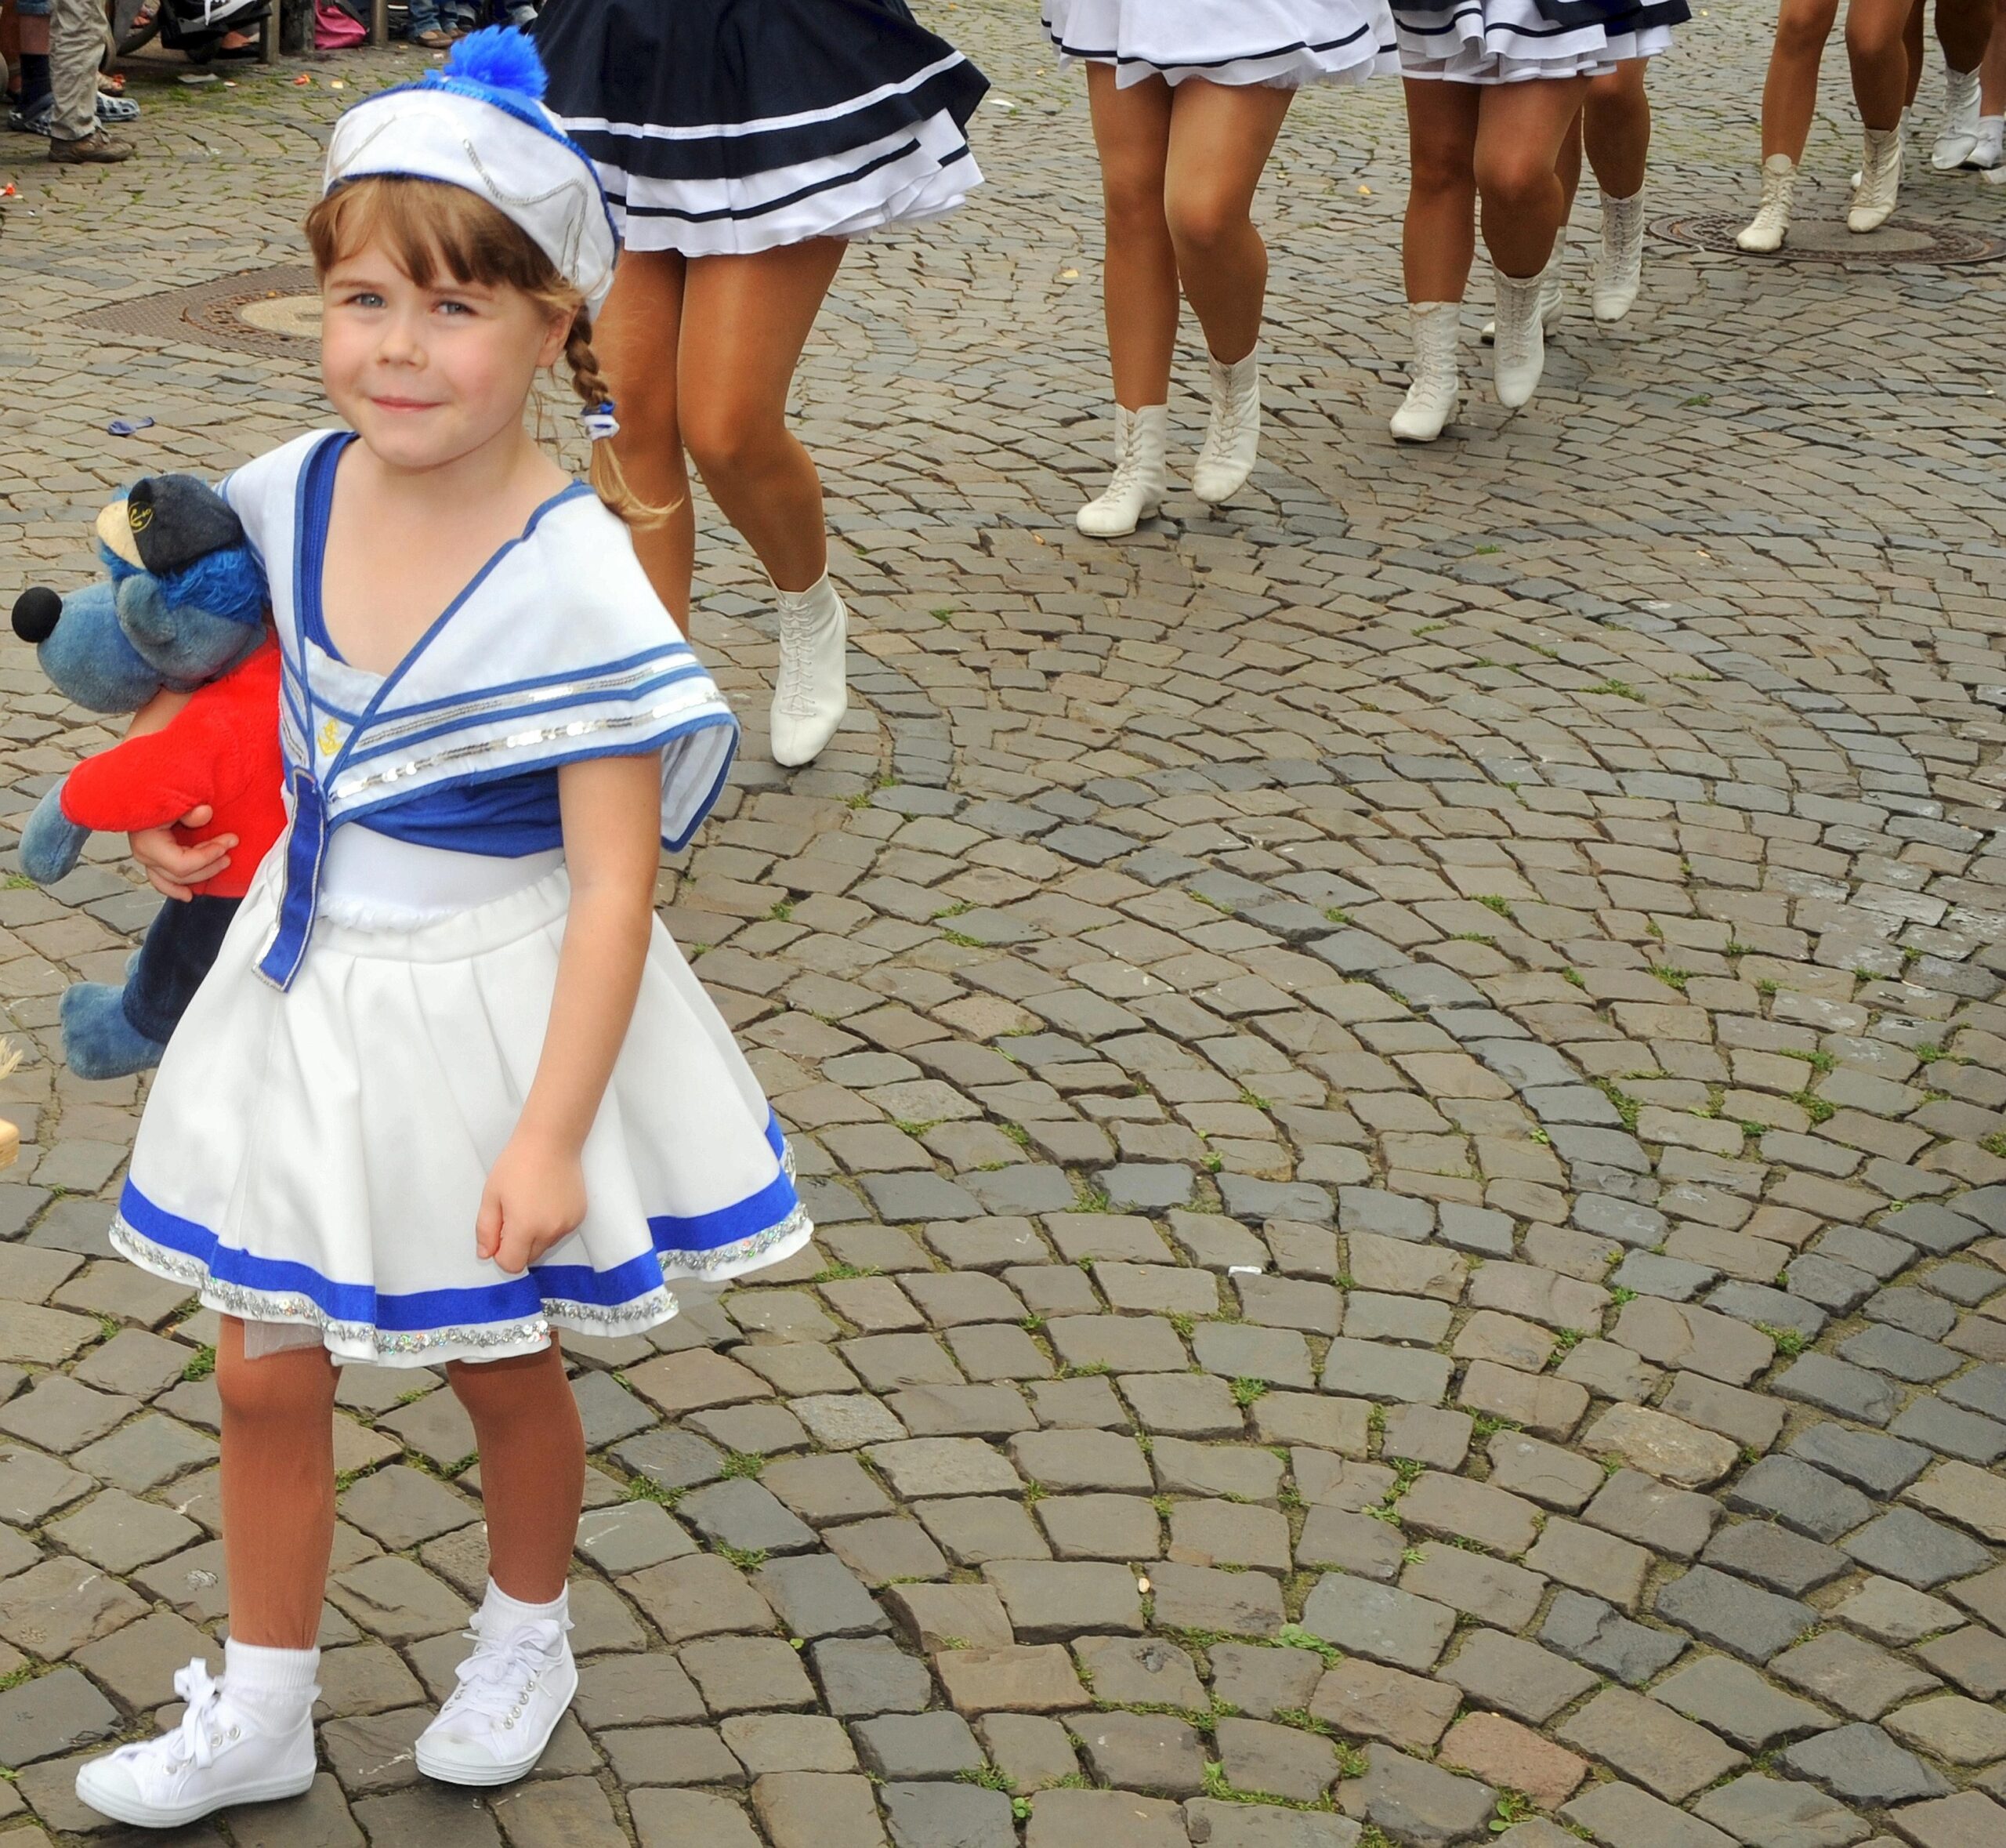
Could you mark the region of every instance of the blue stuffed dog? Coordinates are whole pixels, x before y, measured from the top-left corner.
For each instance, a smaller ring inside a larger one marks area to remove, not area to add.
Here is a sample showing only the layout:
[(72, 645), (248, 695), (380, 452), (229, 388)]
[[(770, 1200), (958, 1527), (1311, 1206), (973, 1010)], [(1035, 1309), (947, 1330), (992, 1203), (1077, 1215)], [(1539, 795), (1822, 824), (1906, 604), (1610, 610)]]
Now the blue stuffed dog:
[(217, 810), (206, 832), (238, 833), (241, 866), (158, 913), (122, 987), (89, 983), (71, 987), (61, 1002), (64, 1053), (73, 1072), (86, 1079), (120, 1076), (152, 1067), (218, 950), (251, 870), (283, 825), (276, 717), (277, 661), (265, 621), (265, 576), (233, 511), (207, 484), (188, 476), (145, 479), (100, 516), (96, 536), (108, 577), (65, 596), (40, 586), (23, 592), (12, 613), (16, 634), (34, 644), (49, 678), (71, 701), (101, 714), (136, 713), (164, 690), (193, 696), (164, 727), (135, 736), (80, 764), (41, 800), (20, 837), (20, 867), (38, 884), (53, 885), (73, 870), (92, 832), (168, 826), (201, 803)]

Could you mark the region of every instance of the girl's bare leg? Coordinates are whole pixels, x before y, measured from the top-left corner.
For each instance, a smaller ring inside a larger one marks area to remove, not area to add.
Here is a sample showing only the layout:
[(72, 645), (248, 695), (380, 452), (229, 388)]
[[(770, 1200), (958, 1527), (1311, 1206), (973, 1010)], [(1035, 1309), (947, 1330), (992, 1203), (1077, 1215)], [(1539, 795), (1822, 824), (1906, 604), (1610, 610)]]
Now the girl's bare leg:
[(1904, 42), (1910, 12), (1910, 0), (1848, 0), (1845, 35), (1854, 93), (1863, 125), (1870, 129), (1885, 131), (1896, 127), (1908, 95), (1909, 60)]
[(1211, 356), (1226, 364), (1235, 364), (1253, 351), (1259, 339), (1268, 277), (1267, 249), (1250, 216), (1255, 194), (1293, 98), (1291, 91), (1262, 85), (1226, 86), (1190, 78), (1175, 90), (1162, 198), (1179, 278), (1203, 329)]
[(1637, 59), (1623, 61), (1612, 74), (1590, 80), (1584, 117), (1586, 156), (1602, 190), (1615, 198), (1629, 198), (1642, 189), (1653, 125), (1645, 73), (1648, 60)]
[(1172, 91), (1160, 77), (1122, 89), (1111, 66), (1089, 64), (1087, 73), (1090, 107), (1102, 176), (1105, 219), (1104, 313), (1117, 404), (1132, 411), (1167, 401), (1179, 311), (1179, 263), (1165, 210), (1165, 188), (1172, 115)]
[(314, 1647), (326, 1587), (335, 1526), (333, 1411), (336, 1373), (324, 1346), (299, 1346), (245, 1360), (243, 1321), (226, 1315), (217, 1340), (215, 1375), (222, 1408), (220, 1462), (223, 1545), (230, 1597), (231, 1640), (269, 1648), (304, 1651)]
[(1523, 278), (1544, 270), (1565, 220), (1566, 195), (1557, 168), (1563, 143), (1584, 103), (1588, 79), (1537, 80), (1481, 89), (1473, 161), (1483, 238), (1494, 260), (1505, 276)]
[(688, 629), (696, 526), (679, 417), (678, 356), (686, 281), (686, 259), (675, 252), (628, 252), (620, 259), (610, 295), (594, 328), (594, 348), (614, 394), (621, 432), (613, 440), (629, 485), (645, 502), (676, 509), (666, 524), (633, 533), (636, 553), (657, 594), (686, 634)]
[(1477, 187), (1474, 168), (1480, 92), (1478, 86), (1440, 81), (1408, 79), (1404, 82), (1409, 128), (1411, 178), (1403, 239), (1403, 270), (1407, 299), (1413, 303), (1460, 301), (1465, 292), (1475, 252)]
[(473, 1423), (478, 1442), (492, 1581), (502, 1593), (523, 1604), (543, 1605), (555, 1602), (564, 1593), (582, 1504), (586, 1458), (581, 1423), (555, 1339), (538, 1353), (491, 1361), (448, 1363), (449, 1381)]
[(1794, 165), (1801, 163), (1816, 107), (1818, 78), (1823, 52), (1838, 17), (1838, 0), (1783, 0), (1764, 89), (1762, 112), (1762, 152), (1765, 160), (1780, 153)]

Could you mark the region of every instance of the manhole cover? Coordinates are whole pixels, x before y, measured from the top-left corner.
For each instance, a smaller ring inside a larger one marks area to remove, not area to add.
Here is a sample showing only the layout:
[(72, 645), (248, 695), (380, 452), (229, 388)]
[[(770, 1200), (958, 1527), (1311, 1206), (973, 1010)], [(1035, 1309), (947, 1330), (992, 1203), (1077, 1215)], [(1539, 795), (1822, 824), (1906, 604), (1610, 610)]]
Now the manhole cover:
[(230, 348), (275, 357), (310, 357), (319, 338), (320, 302), (314, 273), (309, 265), (285, 265), (239, 273), (205, 284), (165, 291), (92, 310), (75, 317), (80, 325), (159, 339)]
[(1785, 246), (1772, 258), (1740, 252), (1734, 237), (1748, 221), (1744, 215), (1715, 213), (1693, 215), (1660, 220), (1653, 227), (1657, 235), (1679, 245), (1747, 257), (1751, 262), (1797, 260), (1864, 266), (1909, 265), (1965, 265), (1997, 260), (2006, 255), (2006, 238), (1986, 236), (1957, 227), (1894, 219), (1874, 233), (1855, 235), (1841, 219), (1799, 219), (1792, 222)]

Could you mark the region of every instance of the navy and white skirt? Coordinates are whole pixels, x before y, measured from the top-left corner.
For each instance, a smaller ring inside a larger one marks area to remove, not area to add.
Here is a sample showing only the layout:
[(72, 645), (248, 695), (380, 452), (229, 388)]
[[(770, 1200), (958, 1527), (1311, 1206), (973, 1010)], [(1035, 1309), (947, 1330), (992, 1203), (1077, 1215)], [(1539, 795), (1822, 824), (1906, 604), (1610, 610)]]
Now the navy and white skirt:
[(1316, 83), (1355, 82), (1398, 68), (1392, 20), (1386, 0), (1043, 0), (1042, 22), (1047, 34), (1066, 60), (1111, 65), (1124, 89), (1157, 76), (1174, 85), (1193, 78), (1230, 86), (1264, 85), (1293, 89)]
[(588, 1206), (581, 1226), (519, 1275), (478, 1256), (474, 1233), (487, 1173), (510, 1139), (538, 1067), (555, 988), (570, 888), (561, 864), (531, 884), (464, 910), (389, 915), (364, 900), (325, 902), (294, 987), (281, 992), (253, 972), (280, 904), (284, 842), (262, 865), (210, 972), (168, 1045), (144, 1111), (111, 1240), (128, 1258), (247, 1322), (290, 1324), (320, 1339), (336, 1359), (398, 1365), (499, 1358), (541, 1349), (556, 1327), (603, 1336), (641, 1332), (673, 1317), (677, 1277), (726, 1278), (781, 1261), (810, 1237), (780, 1129), (727, 1026), (657, 921), (628, 1035), (581, 1154)]
[(1672, 28), (1690, 20), (1687, 0), (1392, 0), (1402, 74), (1410, 79), (1435, 79), (1482, 85), (1606, 75), (1620, 63), (1655, 56), (1670, 46)]
[(855, 238), (889, 226), (920, 223), (953, 211), (983, 179), (965, 134), (988, 80), (952, 46), (918, 26), (903, 0), (549, 0), (535, 31), (551, 78), (546, 100), (596, 164), (628, 248), (701, 256), (750, 254), (826, 237)]

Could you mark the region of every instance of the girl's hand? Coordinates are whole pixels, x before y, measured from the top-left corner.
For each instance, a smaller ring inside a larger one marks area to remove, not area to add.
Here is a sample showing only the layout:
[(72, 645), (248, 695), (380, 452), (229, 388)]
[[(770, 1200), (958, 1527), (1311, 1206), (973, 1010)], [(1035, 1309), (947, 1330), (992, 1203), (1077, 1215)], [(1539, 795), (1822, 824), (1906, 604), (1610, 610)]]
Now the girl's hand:
[(512, 1275), (520, 1274), (579, 1227), (586, 1212), (587, 1195), (578, 1150), (517, 1131), (488, 1175), (476, 1222), (476, 1253)]
[[(135, 832), (129, 836), (129, 851), (156, 890), (168, 898), (186, 901), (194, 896), (192, 887), (217, 876), (230, 864), (230, 851), (239, 843), (237, 835), (224, 833), (190, 846), (178, 841), (171, 827)], [(183, 817), (178, 825), (185, 828), (200, 828), (212, 819), (212, 809), (202, 804)]]

